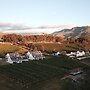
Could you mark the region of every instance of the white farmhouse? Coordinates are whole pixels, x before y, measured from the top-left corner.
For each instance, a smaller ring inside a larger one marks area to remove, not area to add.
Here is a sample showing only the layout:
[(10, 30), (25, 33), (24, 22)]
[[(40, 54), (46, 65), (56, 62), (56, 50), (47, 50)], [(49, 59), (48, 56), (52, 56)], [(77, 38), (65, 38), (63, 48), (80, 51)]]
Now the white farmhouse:
[(23, 60), (18, 54), (12, 53), (8, 54), (10, 53), (7, 53), (6, 58), (8, 63), (13, 64), (14, 62), (18, 63), (22, 63), (22, 59)]
[(8, 63), (13, 64), (13, 62), (10, 57), (9, 53), (7, 53), (6, 58)]
[(75, 52), (71, 52), (65, 55), (69, 56), (75, 56), (77, 54)]
[(85, 52), (83, 50), (82, 52), (78, 51), (76, 52), (72, 52), (65, 54), (70, 57), (75, 57), (76, 56), (77, 57), (86, 55), (85, 54)]
[(76, 53), (76, 57), (80, 56), (84, 56), (85, 54), (85, 52), (83, 50), (82, 52), (78, 51)]
[(31, 52), (27, 52), (28, 59), (33, 60), (40, 60), (41, 58), (41, 60), (45, 58), (42, 53), (41, 51), (35, 51)]
[(41, 60), (45, 58), (45, 55), (44, 57), (41, 51), (33, 51), (32, 54), (35, 59), (36, 60), (40, 60), (41, 58)]
[(60, 55), (60, 52), (58, 52), (54, 54), (57, 56)]
[(33, 53), (27, 52), (28, 59), (32, 60), (36, 60), (35, 59), (32, 54)]

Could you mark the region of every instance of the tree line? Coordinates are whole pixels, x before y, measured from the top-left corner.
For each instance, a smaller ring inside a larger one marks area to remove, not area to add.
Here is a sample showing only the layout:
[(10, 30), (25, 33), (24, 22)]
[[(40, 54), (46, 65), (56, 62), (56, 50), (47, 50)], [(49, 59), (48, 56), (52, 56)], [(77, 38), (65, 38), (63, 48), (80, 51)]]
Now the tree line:
[(11, 34), (7, 34), (2, 36), (2, 40), (5, 42), (9, 42), (18, 44), (19, 43), (23, 43), (23, 44), (27, 42), (61, 42), (62, 40), (62, 38), (60, 37), (49, 35), (27, 35), (23, 36), (25, 35)]
[(89, 51), (90, 51), (90, 35), (85, 35), (87, 36), (82, 36), (78, 38), (67, 38), (66, 42), (67, 41), (69, 43), (74, 43), (83, 48), (84, 50)]
[[(43, 43), (48, 42), (53, 42), (54, 43), (59, 42), (63, 42), (64, 41), (61, 37), (50, 35), (45, 34), (47, 35), (27, 35), (13, 34), (6, 34), (2, 36), (2, 39), (4, 42), (8, 42), (16, 44), (23, 44), (21, 45), (26, 44), (29, 42), (43, 42), (41, 43), (45, 42)], [(70, 37), (72, 38), (67, 38), (66, 43), (74, 43), (78, 45), (78, 46), (83, 48), (85, 50), (90, 51), (90, 35), (86, 35), (88, 36), (82, 36), (78, 38), (76, 38)]]

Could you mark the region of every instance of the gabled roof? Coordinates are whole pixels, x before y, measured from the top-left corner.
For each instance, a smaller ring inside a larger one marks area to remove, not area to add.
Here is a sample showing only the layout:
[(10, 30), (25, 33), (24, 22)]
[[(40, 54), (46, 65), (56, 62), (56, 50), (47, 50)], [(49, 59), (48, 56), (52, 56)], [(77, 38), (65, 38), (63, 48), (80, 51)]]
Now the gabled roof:
[(11, 53), (9, 54), (12, 61), (17, 61), (22, 60), (21, 56), (19, 54), (13, 53)]

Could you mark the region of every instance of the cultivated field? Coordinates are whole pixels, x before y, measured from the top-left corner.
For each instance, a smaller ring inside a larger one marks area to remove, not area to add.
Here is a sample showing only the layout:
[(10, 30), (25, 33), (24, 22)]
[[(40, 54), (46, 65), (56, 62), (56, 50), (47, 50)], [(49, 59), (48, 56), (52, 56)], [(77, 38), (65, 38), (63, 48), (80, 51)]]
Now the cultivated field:
[[(69, 87), (66, 87), (69, 89), (63, 89), (63, 87), (61, 87), (67, 85), (66, 83), (68, 82), (69, 84), (73, 81), (71, 80), (61, 80), (61, 78), (68, 74), (69, 74), (69, 70), (76, 68), (81, 68), (85, 71), (90, 69), (88, 66), (83, 64), (79, 62), (73, 61), (64, 56), (54, 57), (56, 56), (51, 56), (47, 57), (47, 59), (38, 61), (31, 61), (19, 64), (7, 65), (1, 65), (0, 68), (0, 79), (1, 77), (0, 84), (0, 89), (3, 90), (73, 90), (69, 88), (73, 86), (69, 85)], [(78, 89), (76, 90), (82, 90), (82, 88)], [(65, 84), (62, 82), (66, 82)], [(89, 73), (88, 75), (90, 75)], [(83, 90), (85, 90), (84, 88)]]

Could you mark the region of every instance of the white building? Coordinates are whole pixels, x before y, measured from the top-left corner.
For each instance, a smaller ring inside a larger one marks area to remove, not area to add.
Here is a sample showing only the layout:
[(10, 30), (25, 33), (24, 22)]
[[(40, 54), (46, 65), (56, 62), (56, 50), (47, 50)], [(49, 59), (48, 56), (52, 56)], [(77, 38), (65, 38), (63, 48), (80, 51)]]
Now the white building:
[(8, 63), (13, 64), (13, 62), (10, 57), (9, 53), (7, 53), (6, 58)]
[(76, 54), (76, 52), (71, 52), (65, 55), (69, 56), (75, 56)]
[(32, 54), (33, 53), (27, 52), (27, 54), (26, 54), (28, 57), (28, 59), (32, 60), (36, 60), (35, 59)]
[(60, 52), (58, 52), (54, 54), (57, 56), (60, 55)]
[(70, 57), (75, 57), (76, 56), (77, 57), (86, 55), (85, 54), (85, 52), (83, 50), (82, 52), (78, 51), (76, 52), (72, 52), (65, 54)]
[(83, 56), (85, 55), (85, 52), (83, 50), (82, 52), (78, 51), (76, 53), (76, 57)]
[(44, 56), (43, 55), (41, 51), (34, 51), (32, 52), (27, 52), (28, 59), (33, 60), (37, 60), (44, 59), (46, 57)]
[(6, 58), (8, 63), (13, 64), (14, 62), (18, 63), (22, 63), (23, 59), (18, 55), (20, 54), (10, 53), (11, 54), (7, 53)]

